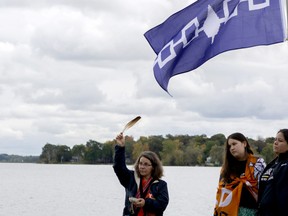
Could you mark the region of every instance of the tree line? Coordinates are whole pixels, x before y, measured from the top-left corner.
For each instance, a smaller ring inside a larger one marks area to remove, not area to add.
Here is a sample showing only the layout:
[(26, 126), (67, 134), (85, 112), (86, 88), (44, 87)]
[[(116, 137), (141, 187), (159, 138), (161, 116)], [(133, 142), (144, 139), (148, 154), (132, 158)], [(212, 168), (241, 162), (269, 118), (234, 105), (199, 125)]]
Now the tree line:
[[(145, 150), (150, 150), (156, 152), (162, 161), (163, 165), (170, 166), (218, 166), (222, 165), (226, 138), (222, 133), (207, 137), (205, 134), (192, 136), (188, 135), (167, 135), (164, 137), (161, 135), (148, 136), (148, 137), (143, 136), (136, 140), (131, 136), (125, 136), (126, 142), (126, 160), (127, 164), (133, 164), (141, 152)], [(68, 163), (91, 164), (109, 164), (113, 163), (115, 140), (109, 141), (102, 143), (93, 140), (89, 140), (84, 144), (76, 144), (71, 148), (66, 145), (56, 145), (48, 143), (42, 148), (42, 152), (39, 158), (39, 163)], [(265, 139), (260, 137), (256, 140), (247, 138), (255, 155), (259, 155), (263, 157), (268, 164), (275, 156), (273, 152), (273, 147), (274, 137), (270, 137)]]
[(0, 154), (0, 163), (37, 163), (39, 160), (39, 156), (26, 156), (16, 155)]

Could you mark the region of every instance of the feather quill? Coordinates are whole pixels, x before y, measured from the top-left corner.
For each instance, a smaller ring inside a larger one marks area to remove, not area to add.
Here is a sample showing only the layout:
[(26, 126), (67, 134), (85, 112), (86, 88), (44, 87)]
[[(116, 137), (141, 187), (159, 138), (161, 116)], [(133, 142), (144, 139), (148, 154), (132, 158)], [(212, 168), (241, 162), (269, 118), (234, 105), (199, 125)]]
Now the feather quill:
[(124, 129), (123, 129), (122, 133), (125, 133), (123, 132), (130, 128), (135, 124), (141, 119), (141, 116), (137, 116), (137, 117), (133, 119), (125, 125)]

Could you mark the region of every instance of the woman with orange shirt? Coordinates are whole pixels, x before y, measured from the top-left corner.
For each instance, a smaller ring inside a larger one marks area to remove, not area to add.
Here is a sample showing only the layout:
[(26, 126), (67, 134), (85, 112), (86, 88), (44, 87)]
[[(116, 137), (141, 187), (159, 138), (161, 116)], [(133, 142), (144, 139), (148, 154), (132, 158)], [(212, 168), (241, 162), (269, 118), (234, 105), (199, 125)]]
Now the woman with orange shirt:
[(224, 163), (221, 170), (217, 193), (216, 196), (216, 204), (214, 212), (214, 216), (226, 215), (227, 216), (255, 216), (257, 213), (258, 185), (258, 180), (261, 173), (266, 165), (263, 158), (254, 156), (253, 152), (246, 137), (242, 134), (237, 132), (230, 135), (228, 137), (225, 144), (225, 152)]

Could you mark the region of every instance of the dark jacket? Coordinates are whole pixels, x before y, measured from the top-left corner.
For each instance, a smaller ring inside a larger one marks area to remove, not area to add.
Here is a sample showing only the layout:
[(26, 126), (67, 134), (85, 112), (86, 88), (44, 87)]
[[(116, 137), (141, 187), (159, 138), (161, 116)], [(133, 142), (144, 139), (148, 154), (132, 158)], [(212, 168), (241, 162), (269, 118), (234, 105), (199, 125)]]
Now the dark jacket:
[(266, 166), (260, 177), (258, 198), (259, 216), (288, 216), (288, 152), (281, 154)]
[[(128, 169), (125, 162), (125, 147), (123, 147), (116, 145), (115, 148), (114, 164), (113, 167), (116, 174), (121, 184), (125, 189), (126, 193), (125, 200), (125, 206), (123, 212), (123, 216), (133, 216), (130, 211), (131, 207), (131, 203), (129, 201), (129, 197), (135, 197), (140, 183), (140, 179), (134, 171)], [(154, 181), (150, 187), (150, 191), (155, 199), (147, 198), (146, 197), (145, 202), (144, 211), (153, 213), (157, 216), (162, 216), (164, 211), (168, 204), (169, 200), (167, 184), (165, 181), (159, 179)]]

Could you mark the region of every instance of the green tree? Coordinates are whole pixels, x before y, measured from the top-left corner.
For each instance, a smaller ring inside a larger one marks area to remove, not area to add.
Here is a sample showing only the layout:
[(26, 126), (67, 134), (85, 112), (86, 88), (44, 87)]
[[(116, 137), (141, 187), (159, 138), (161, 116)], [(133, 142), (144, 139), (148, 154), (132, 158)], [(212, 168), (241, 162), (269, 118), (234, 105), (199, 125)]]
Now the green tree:
[(133, 148), (135, 147), (133, 147), (136, 142), (135, 142), (133, 137), (131, 136), (125, 136), (125, 149), (126, 159), (127, 163), (132, 163), (133, 159)]
[(186, 165), (185, 162), (184, 155), (184, 151), (180, 149), (179, 149), (174, 152), (175, 164), (177, 166), (182, 166)]
[(188, 146), (192, 139), (192, 137), (188, 135), (178, 135), (174, 137), (173, 140), (179, 140), (180, 143), (182, 143), (182, 148), (186, 148), (184, 147)]
[(163, 147), (162, 143), (164, 139), (163, 136), (149, 136), (148, 139), (149, 150), (155, 152), (159, 157), (160, 155), (161, 150), (162, 152)]
[(261, 155), (262, 155), (264, 159), (267, 164), (272, 161), (275, 157), (275, 153), (273, 151), (273, 144), (270, 143), (266, 145), (263, 149), (261, 153)]
[(209, 140), (203, 145), (204, 147), (203, 156), (205, 161), (207, 157), (209, 157), (211, 149), (213, 146), (218, 146), (220, 145), (218, 141), (216, 140), (217, 141), (213, 140)]
[(224, 134), (220, 133), (218, 134), (214, 134), (216, 135), (211, 136), (210, 140), (213, 141), (215, 141), (216, 145), (220, 146), (224, 146), (225, 142), (226, 142), (226, 138)]
[(72, 155), (73, 158), (74, 156), (77, 161), (78, 162), (80, 163), (84, 161), (84, 158), (86, 149), (85, 145), (81, 144), (79, 145), (75, 145), (73, 146), (71, 151)]
[(56, 163), (57, 161), (57, 149), (56, 145), (51, 144), (47, 143), (42, 149), (42, 152), (40, 156), (40, 161), (43, 163)]
[(71, 160), (72, 156), (71, 150), (70, 147), (69, 147), (65, 145), (57, 145), (56, 148), (56, 160), (59, 164), (60, 161), (61, 163), (65, 162), (69, 162)]
[[(149, 150), (149, 148), (148, 143), (143, 143), (141, 141), (141, 138), (140, 140), (136, 142), (133, 146), (133, 150), (132, 155), (133, 162), (137, 161), (136, 160), (143, 151), (145, 151)], [(143, 141), (145, 142), (145, 140), (142, 140)]]
[(86, 144), (86, 149), (84, 159), (85, 157), (85, 162), (91, 164), (101, 163), (102, 161), (102, 154), (103, 144), (93, 140), (89, 140)]
[(192, 142), (195, 143), (199, 143), (200, 145), (205, 144), (205, 143), (207, 140), (208, 139), (206, 135), (204, 134), (200, 135), (197, 135), (192, 137)]
[(166, 165), (173, 165), (171, 166), (180, 165), (177, 163), (181, 163), (181, 158), (183, 155), (181, 151), (182, 143), (177, 140), (173, 140), (169, 139), (163, 141), (163, 149), (161, 153), (160, 151), (160, 155), (162, 159), (163, 164)]
[(113, 163), (113, 151), (114, 143), (113, 141), (109, 141), (105, 143), (104, 143), (102, 151), (102, 155), (103, 163)]
[(191, 166), (200, 165), (203, 163), (203, 147), (197, 143), (190, 142), (188, 146), (186, 148), (184, 153), (185, 165)]
[(268, 143), (273, 144), (275, 140), (275, 137), (269, 137), (265, 139), (265, 143)]
[(222, 146), (224, 145), (220, 146), (215, 145), (211, 148), (210, 153), (211, 163), (214, 163), (216, 165), (221, 165), (223, 164), (223, 160), (224, 150), (225, 152), (224, 148), (226, 147)]

